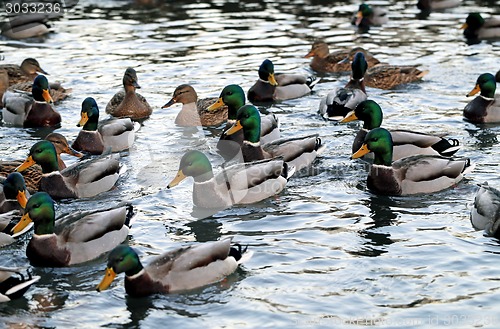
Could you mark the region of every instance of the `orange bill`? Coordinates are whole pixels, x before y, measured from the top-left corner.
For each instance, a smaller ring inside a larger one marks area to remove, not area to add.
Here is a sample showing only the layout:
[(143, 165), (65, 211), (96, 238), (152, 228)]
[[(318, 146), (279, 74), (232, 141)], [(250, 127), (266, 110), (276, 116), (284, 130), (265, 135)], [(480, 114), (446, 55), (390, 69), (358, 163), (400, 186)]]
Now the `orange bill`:
[(218, 109), (225, 105), (224, 101), (223, 100), (221, 96), (215, 103), (211, 105), (206, 109), (209, 111), (213, 111)]
[(42, 94), (42, 96), (47, 103), (53, 103), (53, 100), (50, 94), (48, 89), (43, 89)]
[(343, 119), (338, 122), (341, 123), (345, 123), (353, 121), (358, 120), (358, 118), (355, 114), (354, 111), (352, 111), (348, 113)]
[(97, 287), (97, 291), (99, 292), (108, 289), (111, 284), (116, 276), (116, 275), (115, 271), (111, 268), (107, 267), (106, 270), (105, 275)]
[(472, 96), (476, 94), (481, 91), (479, 84), (476, 84), (473, 90), (472, 90), (466, 95), (467, 97)]
[(176, 176), (167, 186), (167, 188), (171, 188), (177, 186), (180, 182), (186, 178), (186, 177), (182, 170), (179, 170)]
[(352, 160), (353, 159), (359, 158), (371, 152), (367, 145), (365, 144), (363, 144), (360, 149), (351, 156)]
[(26, 160), (14, 170), (18, 171), (16, 172), (21, 172), (36, 164), (36, 163), (33, 159), (31, 155), (29, 156), (28, 156)]
[(244, 127), (240, 124), (242, 123), (238, 120), (232, 127), (225, 132), (226, 135), (231, 135), (242, 129)]
[(273, 86), (277, 86), (278, 84), (275, 78), (274, 72), (273, 74), (270, 74), (268, 79), (269, 83)]
[(28, 201), (25, 190), (21, 191), (18, 191), (16, 198), (18, 202), (24, 210)]
[(12, 228), (11, 233), (14, 234), (18, 233), (24, 230), (32, 221), (29, 215), (29, 213), (27, 213), (23, 215), (18, 223)]
[(83, 126), (88, 122), (89, 118), (88, 114), (86, 112), (82, 112), (81, 114), (81, 118), (78, 124), (77, 125), (78, 127)]

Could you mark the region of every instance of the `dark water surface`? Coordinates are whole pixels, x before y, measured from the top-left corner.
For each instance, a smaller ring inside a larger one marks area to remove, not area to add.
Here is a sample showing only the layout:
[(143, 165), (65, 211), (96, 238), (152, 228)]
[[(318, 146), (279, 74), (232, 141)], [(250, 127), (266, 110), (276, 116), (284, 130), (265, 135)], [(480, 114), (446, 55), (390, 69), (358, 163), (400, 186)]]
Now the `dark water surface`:
[[(478, 74), (500, 70), (500, 42), (485, 42), (470, 46), (465, 43), (459, 28), (470, 11), (500, 15), (500, 1), (464, 1), (461, 7), (430, 15), (426, 20), (417, 19), (416, 1), (384, 0), (373, 2), (390, 10), (390, 23), (360, 35), (348, 23), (358, 4), (354, 1), (188, 1), (176, 1), (153, 10), (136, 7), (125, 1), (82, 1), (53, 26), (54, 32), (44, 39), (24, 42), (0, 40), (0, 51), (8, 63), (19, 63), (28, 56), (37, 58), (52, 80), (57, 79), (73, 89), (72, 97), (56, 106), (63, 119), (60, 131), (71, 141), (76, 137), (81, 103), (88, 95), (96, 99), (103, 114), (106, 103), (119, 88), (126, 66), (137, 69), (141, 91), (155, 110), (137, 133), (135, 145), (122, 159), (129, 169), (114, 190), (93, 198), (58, 203), (58, 212), (97, 208), (131, 199), (138, 212), (129, 242), (146, 262), (153, 256), (185, 243), (211, 241), (227, 235), (255, 251), (252, 259), (225, 281), (187, 293), (136, 299), (126, 297), (121, 274), (109, 290), (99, 294), (94, 290), (104, 273), (105, 257), (81, 266), (63, 269), (37, 268), (33, 272), (43, 277), (22, 299), (0, 305), (0, 327), (16, 327), (19, 322), (38, 328), (106, 327), (117, 328), (174, 328), (361, 327), (373, 325), (408, 328), (449, 327), (457, 328), (498, 327), (500, 299), (499, 242), (472, 229), (468, 213), (478, 183), (486, 181), (498, 188), (499, 126), (477, 126), (462, 120), (462, 109), (469, 100), (464, 96), (473, 88)], [(321, 78), (312, 95), (263, 108), (279, 115), (283, 136), (318, 133), (329, 146), (309, 174), (295, 176), (280, 195), (254, 205), (233, 207), (206, 219), (193, 219), (190, 180), (171, 190), (165, 188), (177, 171), (179, 160), (186, 150), (194, 148), (208, 153), (216, 168), (222, 161), (215, 152), (216, 139), (212, 130), (185, 130), (173, 124), (180, 105), (165, 110), (159, 108), (170, 99), (177, 84), (192, 83), (200, 97), (217, 96), (225, 85), (238, 82), (246, 91), (257, 77), (257, 68), (265, 57), (273, 60), (277, 71), (309, 72), (309, 60), (303, 58), (316, 38), (323, 38), (333, 49), (362, 45), (383, 61), (398, 64), (417, 64), (431, 72), (421, 82), (387, 91), (367, 88), (368, 95), (384, 108), (384, 126), (447, 134), (463, 145), (458, 155), (470, 157), (477, 167), (462, 184), (431, 196), (395, 197), (376, 196), (366, 190), (366, 170), (361, 162), (349, 160), (352, 140), (359, 124), (337, 125), (322, 121), (316, 113), (320, 98), (347, 81), (348, 75), (328, 75)], [(43, 133), (0, 125), (1, 160), (25, 158), (29, 148)], [(0, 250), (0, 266), (28, 265), (24, 252), (29, 237)]]

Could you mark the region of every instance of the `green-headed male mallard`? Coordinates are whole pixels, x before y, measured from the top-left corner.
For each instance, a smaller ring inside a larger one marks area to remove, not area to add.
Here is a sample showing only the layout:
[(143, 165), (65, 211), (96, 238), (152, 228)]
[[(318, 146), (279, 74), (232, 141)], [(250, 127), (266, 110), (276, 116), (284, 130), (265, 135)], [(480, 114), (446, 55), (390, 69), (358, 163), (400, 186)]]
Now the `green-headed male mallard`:
[(33, 284), (39, 280), (41, 276), (33, 276), (29, 270), (26, 274), (22, 274), (23, 268), (18, 268), (0, 267), (0, 302), (7, 302), (16, 299), (21, 298), (24, 294), (30, 287)]
[(223, 209), (231, 206), (234, 204), (249, 204), (258, 202), (281, 192), (285, 186), (289, 177), (293, 174), (293, 170), (288, 171), (288, 167), (282, 159), (276, 159), (231, 165), (224, 168), (214, 176), (211, 163), (204, 153), (193, 150), (185, 153), (181, 159), (178, 172), (175, 178), (168, 184), (168, 188), (174, 187), (187, 177), (194, 177), (193, 190), (193, 202), (195, 206), (208, 209)]
[[(321, 99), (319, 107), (319, 112), (322, 117), (326, 119), (335, 121), (340, 120), (357, 106), (361, 102), (367, 99), (365, 88), (364, 78), (368, 65), (363, 51), (359, 51), (355, 53), (351, 66), (352, 72), (349, 82), (345, 86), (336, 89), (327, 94), (327, 96)], [(349, 58), (345, 58), (346, 61)]]
[(125, 272), (125, 289), (128, 295), (135, 297), (142, 297), (157, 293), (166, 294), (190, 290), (218, 282), (235, 271), (239, 265), (250, 258), (250, 253), (242, 250), (241, 246), (231, 247), (231, 238), (226, 238), (219, 241), (211, 242), (179, 248), (163, 254), (153, 259), (147, 266), (143, 266), (135, 250), (126, 245), (121, 245), (115, 248), (109, 255), (105, 276), (97, 287), (97, 291), (102, 291), (108, 288), (118, 273)]
[(351, 23), (357, 26), (359, 29), (367, 31), (371, 26), (380, 26), (387, 23), (388, 19), (387, 12), (383, 9), (379, 7), (373, 7), (365, 3), (359, 5), (356, 15), (352, 18)]
[(167, 108), (176, 103), (182, 103), (182, 108), (175, 120), (175, 124), (182, 126), (218, 126), (227, 120), (228, 115), (227, 110), (227, 106), (222, 106), (209, 112), (208, 107), (212, 104), (217, 101), (217, 98), (210, 98), (198, 99), (198, 96), (194, 88), (188, 84), (182, 84), (175, 89), (173, 96), (162, 108)]
[(367, 180), (367, 187), (376, 194), (391, 195), (404, 195), (433, 193), (450, 187), (456, 184), (462, 180), (465, 174), (469, 172), (473, 169), (468, 158), (454, 159), (440, 156), (426, 155), (416, 155), (408, 157), (392, 162), (393, 144), (391, 134), (385, 128), (375, 128), (368, 133), (362, 146), (357, 152), (352, 155), (353, 159), (361, 157), (370, 152), (373, 152), (375, 156), (373, 165), (371, 165)]
[(274, 69), (274, 64), (269, 59), (265, 59), (258, 69), (259, 79), (248, 91), (248, 100), (253, 103), (260, 102), (266, 102), (281, 101), (301, 97), (310, 93), (313, 85), (314, 79), (313, 77), (308, 77), (304, 75), (283, 73), (275, 74)]
[(50, 95), (50, 89), (48, 81), (46, 77), (42, 75), (38, 75), (34, 80), (32, 86), (32, 91), (31, 95), (21, 91), (15, 91), (7, 90), (3, 96), (3, 101), (4, 107), (2, 111), (2, 117), (4, 122), (16, 126), (22, 126), (27, 128), (46, 127), (50, 127), (60, 125), (61, 121), (61, 117), (59, 113), (55, 111), (51, 105), (53, 101)]
[(500, 224), (500, 191), (494, 188), (489, 186), (487, 182), (480, 184), (474, 198), (474, 203), (471, 209), (470, 218), (472, 224), (475, 229), (484, 230), (487, 235), (490, 236), (500, 237), (500, 232), (499, 228)]
[[(420, 154), (434, 155), (451, 156), (459, 150), (459, 142), (455, 139), (448, 140), (442, 137), (408, 130), (389, 130), (393, 143), (393, 153), (392, 162), (408, 156)], [(366, 100), (357, 105), (356, 109), (348, 114), (344, 119), (339, 122), (343, 123), (358, 120), (363, 120), (363, 127), (358, 132), (354, 140), (352, 147), (352, 154), (360, 149), (364, 142), (366, 136), (370, 130), (381, 127), (383, 116), (382, 108), (374, 100)]]
[[(223, 157), (227, 159), (232, 159), (240, 150), (243, 140), (243, 132), (237, 133), (230, 135), (226, 134), (227, 130), (236, 122), (238, 109), (244, 105), (245, 105), (245, 94), (243, 90), (239, 85), (232, 84), (225, 86), (219, 97), (208, 109), (210, 112), (216, 110), (222, 106), (227, 106), (228, 110), (228, 117), (226, 126), (217, 145), (218, 150)], [(261, 141), (265, 143), (273, 141), (279, 138), (280, 134), (278, 118), (274, 114), (270, 113), (270, 114), (261, 116)]]
[[(331, 53), (330, 54), (328, 45), (322, 41), (315, 41), (312, 46), (310, 51), (303, 57), (308, 58), (312, 57), (310, 65), (313, 70), (317, 72), (345, 72), (351, 70), (351, 66), (346, 59), (347, 56), (351, 61), (359, 48), (359, 47), (354, 48), (355, 52), (351, 50), (341, 50)], [(366, 55), (366, 60), (369, 67), (380, 63), (373, 55), (367, 52)]]
[(26, 248), (26, 254), (32, 266), (49, 267), (63, 267), (90, 261), (111, 250), (127, 238), (133, 215), (133, 209), (130, 204), (120, 205), (106, 209), (81, 212), (61, 217), (55, 222), (55, 215), (54, 202), (50, 195), (44, 192), (36, 192), (28, 201), (23, 216), (17, 225), (11, 231), (16, 233), (32, 222), (34, 223), (34, 233)]
[(321, 144), (321, 140), (317, 134), (290, 138), (281, 138), (270, 143), (261, 145), (260, 140), (260, 127), (261, 123), (260, 114), (254, 105), (245, 105), (238, 110), (236, 123), (227, 132), (228, 136), (243, 129), (244, 139), (241, 148), (244, 162), (250, 162), (265, 159), (269, 159), (277, 157), (283, 157), (283, 159), (289, 166), (293, 166), (296, 170), (300, 170), (309, 166), (324, 149), (324, 145)]
[(5, 213), (14, 210), (23, 210), (26, 205), (29, 195), (23, 176), (17, 172), (12, 172), (3, 180), (2, 185), (2, 189), (0, 192), (0, 213)]
[(471, 41), (481, 40), (486, 39), (495, 39), (500, 38), (500, 18), (496, 17), (490, 17), (486, 19), (482, 17), (480, 13), (475, 12), (469, 14), (466, 19), (466, 22), (460, 28), (464, 29), (463, 33), (466, 38)]
[(475, 88), (467, 94), (467, 97), (475, 95), (479, 92), (481, 93), (465, 106), (463, 113), (464, 117), (469, 121), (475, 123), (489, 123), (500, 122), (500, 98), (495, 94), (496, 88), (496, 84), (495, 77), (489, 73), (484, 73), (479, 76), (476, 82)]
[(152, 113), (152, 108), (144, 97), (136, 92), (136, 89), (141, 88), (138, 82), (136, 71), (132, 68), (127, 68), (124, 75), (123, 80), (124, 91), (117, 92), (108, 103), (106, 107), (106, 113), (107, 113), (115, 117), (122, 118), (127, 117), (133, 120), (139, 120), (148, 118)]
[(16, 170), (21, 172), (35, 164), (39, 164), (42, 168), (42, 176), (40, 182), (40, 190), (47, 192), (54, 198), (77, 198), (90, 197), (113, 188), (119, 176), (120, 165), (118, 154), (108, 155), (104, 155), (91, 159), (76, 163), (60, 171), (57, 160), (57, 154), (54, 145), (48, 141), (39, 141), (32, 146), (27, 158)]
[(87, 97), (82, 103), (81, 116), (80, 120), (77, 126), (82, 126), (82, 128), (72, 145), (74, 149), (92, 154), (101, 154), (106, 150), (111, 149), (111, 152), (118, 152), (129, 149), (132, 145), (135, 137), (134, 124), (130, 118), (114, 118), (99, 122), (99, 109), (95, 99), (91, 97)]

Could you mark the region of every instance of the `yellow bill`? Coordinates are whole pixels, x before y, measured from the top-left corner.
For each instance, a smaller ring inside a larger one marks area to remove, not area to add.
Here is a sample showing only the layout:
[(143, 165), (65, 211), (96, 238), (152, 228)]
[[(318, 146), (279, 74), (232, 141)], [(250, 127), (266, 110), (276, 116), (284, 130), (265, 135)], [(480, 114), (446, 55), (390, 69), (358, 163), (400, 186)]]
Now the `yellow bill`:
[(36, 164), (36, 163), (33, 159), (31, 155), (29, 156), (28, 156), (26, 160), (14, 170), (18, 171), (16, 172), (21, 172)]
[(278, 84), (275, 78), (275, 76), (273, 72), (272, 74), (270, 74), (268, 79), (269, 83), (273, 86), (277, 86)]
[(16, 198), (18, 202), (21, 206), (23, 208), (25, 208), (28, 201), (25, 190), (21, 191), (18, 191)]
[(343, 119), (338, 122), (341, 123), (345, 123), (353, 121), (358, 120), (358, 118), (355, 114), (354, 111), (352, 111), (348, 113)]
[(476, 84), (473, 90), (472, 90), (466, 95), (467, 97), (472, 96), (476, 94), (481, 91), (479, 84)]
[(105, 275), (97, 287), (97, 291), (99, 292), (108, 289), (111, 284), (116, 276), (116, 274), (113, 269), (108, 267), (106, 270)]
[(42, 96), (47, 103), (53, 103), (53, 100), (48, 89), (43, 89), (42, 94)]
[(240, 121), (238, 120), (232, 127), (225, 132), (226, 135), (231, 135), (244, 128), (242, 126)]
[(207, 109), (209, 111), (214, 111), (225, 105), (225, 104), (222, 98), (219, 98), (214, 104), (210, 105)]
[(78, 124), (77, 125), (78, 127), (83, 126), (88, 122), (89, 118), (88, 113), (84, 112), (81, 113), (81, 118)]
[(176, 176), (167, 186), (167, 188), (169, 188), (177, 186), (180, 182), (186, 178), (186, 177), (182, 170), (179, 170)]
[(353, 159), (359, 158), (371, 152), (367, 145), (365, 144), (363, 144), (360, 149), (351, 156), (352, 160)]
[(23, 215), (18, 223), (12, 228), (11, 232), (12, 234), (16, 234), (24, 230), (32, 221), (29, 215), (29, 213), (27, 213)]

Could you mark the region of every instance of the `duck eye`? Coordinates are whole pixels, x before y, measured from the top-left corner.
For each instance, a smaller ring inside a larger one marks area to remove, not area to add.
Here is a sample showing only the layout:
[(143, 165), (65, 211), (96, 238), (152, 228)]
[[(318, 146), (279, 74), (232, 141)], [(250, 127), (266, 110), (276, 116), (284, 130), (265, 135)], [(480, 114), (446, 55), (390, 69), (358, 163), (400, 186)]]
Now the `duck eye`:
[(188, 165), (188, 166), (192, 166), (193, 164), (193, 162), (189, 162)]
[(38, 153), (42, 153), (42, 149), (38, 149), (34, 152)]
[(230, 90), (229, 92), (227, 92), (228, 97), (229, 96), (233, 94)]

